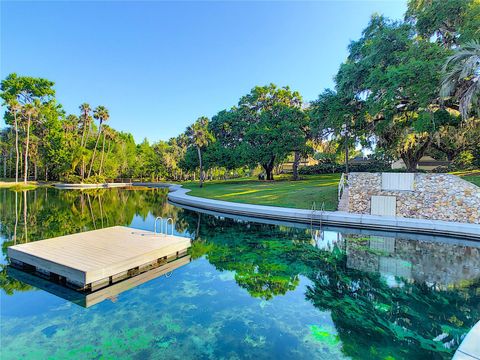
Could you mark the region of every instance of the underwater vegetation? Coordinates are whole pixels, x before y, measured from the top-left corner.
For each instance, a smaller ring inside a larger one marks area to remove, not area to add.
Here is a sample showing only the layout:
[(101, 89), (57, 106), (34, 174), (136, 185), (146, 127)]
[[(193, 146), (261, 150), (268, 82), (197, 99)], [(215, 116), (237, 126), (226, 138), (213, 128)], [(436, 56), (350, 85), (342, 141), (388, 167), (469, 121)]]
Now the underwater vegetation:
[(192, 238), (191, 263), (174, 271), (171, 277), (159, 277), (88, 309), (82, 308), (9, 277), (3, 266), (0, 272), (1, 302), (1, 359), (70, 358), (74, 359), (217, 358), (362, 359), (449, 359), (465, 334), (480, 317), (480, 256), (478, 248), (462, 245), (316, 230), (261, 224), (211, 216), (181, 209), (168, 204), (165, 191), (105, 189), (97, 191), (62, 191), (41, 188), (23, 193), (1, 189), (0, 231), (3, 252), (11, 244), (119, 224), (152, 229), (154, 216), (171, 216), (175, 218), (176, 232)]

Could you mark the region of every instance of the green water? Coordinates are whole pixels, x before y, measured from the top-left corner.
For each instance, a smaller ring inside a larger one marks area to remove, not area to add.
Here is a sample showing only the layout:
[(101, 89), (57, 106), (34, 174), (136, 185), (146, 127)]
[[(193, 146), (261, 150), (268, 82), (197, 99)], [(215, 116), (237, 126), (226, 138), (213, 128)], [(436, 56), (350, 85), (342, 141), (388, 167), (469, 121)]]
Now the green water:
[(181, 209), (167, 204), (165, 190), (98, 190), (82, 191), (40, 189), (17, 193), (1, 188), (0, 229), (4, 263), (7, 246), (107, 226), (122, 225), (151, 230), (155, 216), (169, 216), (175, 219), (176, 233), (194, 239), (191, 250), (192, 262), (175, 270), (170, 277), (161, 276), (87, 309), (10, 277), (4, 265), (0, 273), (1, 290), (0, 359), (259, 359), (450, 359), (465, 333), (480, 319), (480, 244), (444, 241), (395, 238), (386, 234), (373, 236), (355, 231), (315, 230), (257, 223), (211, 216)]

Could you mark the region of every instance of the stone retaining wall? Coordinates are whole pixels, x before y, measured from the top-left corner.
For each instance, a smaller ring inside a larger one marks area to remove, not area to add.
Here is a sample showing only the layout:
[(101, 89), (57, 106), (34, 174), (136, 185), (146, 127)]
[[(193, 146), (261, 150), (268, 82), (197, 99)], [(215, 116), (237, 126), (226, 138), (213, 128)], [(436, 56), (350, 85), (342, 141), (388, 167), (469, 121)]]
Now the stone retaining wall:
[(464, 285), (468, 281), (475, 282), (480, 276), (480, 248), (434, 241), (414, 241), (408, 239), (348, 234), (342, 234), (347, 255), (347, 267), (363, 271), (374, 272), (385, 272), (422, 283), (432, 284), (443, 289), (457, 285)]
[(413, 191), (382, 190), (382, 173), (350, 173), (349, 178), (349, 213), (371, 214), (371, 196), (394, 196), (396, 200), (396, 216), (412, 218), (417, 218), (464, 222), (480, 224), (480, 187), (466, 181), (456, 176), (448, 174), (427, 174), (419, 173), (414, 175), (414, 182)]

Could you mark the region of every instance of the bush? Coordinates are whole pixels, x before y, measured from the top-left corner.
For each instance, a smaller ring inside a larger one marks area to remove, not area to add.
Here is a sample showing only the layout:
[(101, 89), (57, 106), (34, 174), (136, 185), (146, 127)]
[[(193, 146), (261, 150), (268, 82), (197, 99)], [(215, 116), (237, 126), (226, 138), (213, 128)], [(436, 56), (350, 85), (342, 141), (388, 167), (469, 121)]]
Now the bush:
[(83, 183), (90, 184), (102, 184), (106, 182), (106, 178), (104, 176), (94, 175), (83, 180)]
[(77, 175), (71, 174), (70, 174), (61, 178), (60, 180), (65, 183), (69, 183), (73, 184), (77, 183), (81, 183), (81, 177)]
[(451, 164), (447, 166), (439, 166), (432, 170), (433, 173), (447, 173), (452, 172), (457, 170), (456, 166), (452, 164)]
[(454, 164), (457, 168), (462, 170), (465, 169), (473, 168), (473, 166), (475, 158), (471, 151), (462, 151), (454, 160)]
[[(301, 167), (299, 170), (299, 174), (304, 175), (322, 174), (333, 173), (338, 173), (345, 172), (345, 165), (336, 163), (325, 163), (307, 167)], [(372, 162), (357, 164), (353, 164), (349, 165), (349, 172), (379, 172), (390, 171), (392, 170), (389, 164), (385, 162), (381, 161), (370, 161)]]

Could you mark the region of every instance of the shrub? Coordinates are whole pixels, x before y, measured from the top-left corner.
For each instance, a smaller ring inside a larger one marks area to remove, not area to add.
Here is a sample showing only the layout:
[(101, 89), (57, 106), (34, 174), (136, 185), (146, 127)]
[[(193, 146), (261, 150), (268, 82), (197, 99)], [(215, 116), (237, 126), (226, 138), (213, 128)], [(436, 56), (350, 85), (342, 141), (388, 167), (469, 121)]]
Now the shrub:
[(72, 184), (77, 183), (81, 183), (81, 177), (77, 175), (71, 174), (70, 174), (61, 178), (60, 180), (65, 183), (70, 183)]
[[(299, 170), (299, 174), (306, 175), (318, 174), (335, 173), (340, 173), (345, 171), (345, 165), (336, 163), (324, 163), (316, 165), (307, 167), (301, 167)], [(370, 162), (358, 164), (353, 164), (349, 165), (349, 172), (377, 172), (392, 171), (389, 164), (387, 162), (379, 161), (370, 161)]]
[(469, 151), (462, 151), (454, 160), (454, 164), (457, 168), (462, 170), (464, 169), (468, 169), (472, 167), (473, 167), (474, 161), (475, 159), (473, 154)]
[(83, 180), (83, 183), (90, 184), (101, 184), (106, 182), (106, 178), (103, 176), (97, 175), (93, 175)]
[(439, 166), (432, 170), (433, 173), (447, 173), (452, 172), (457, 170), (456, 166), (452, 164), (451, 164), (447, 166)]

